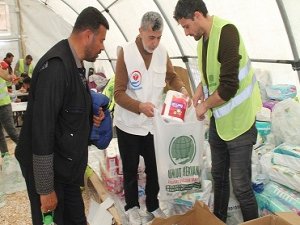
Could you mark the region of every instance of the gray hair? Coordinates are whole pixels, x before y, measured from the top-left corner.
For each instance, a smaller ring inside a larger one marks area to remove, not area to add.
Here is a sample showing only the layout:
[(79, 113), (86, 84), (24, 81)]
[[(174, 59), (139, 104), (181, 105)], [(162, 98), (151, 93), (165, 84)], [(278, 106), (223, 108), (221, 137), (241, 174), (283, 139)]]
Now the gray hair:
[(160, 14), (156, 12), (151, 11), (146, 13), (145, 13), (142, 18), (140, 28), (144, 30), (148, 29), (149, 27), (154, 31), (162, 31), (163, 29), (163, 20)]

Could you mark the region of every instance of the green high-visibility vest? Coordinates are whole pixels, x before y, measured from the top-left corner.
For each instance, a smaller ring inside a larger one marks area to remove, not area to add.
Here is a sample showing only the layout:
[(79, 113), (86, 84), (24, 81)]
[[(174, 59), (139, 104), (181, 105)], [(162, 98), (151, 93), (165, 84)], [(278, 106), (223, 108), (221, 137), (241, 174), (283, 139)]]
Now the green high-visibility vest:
[[(254, 122), (256, 114), (262, 106), (261, 98), (258, 84), (255, 77), (253, 69), (243, 42), (240, 35), (239, 53), (241, 57), (239, 65), (239, 72), (238, 76), (239, 80), (239, 88), (235, 96), (222, 105), (214, 108), (209, 111), (209, 116), (214, 115), (217, 131), (219, 135), (223, 140), (228, 141), (234, 139), (250, 129)], [(214, 91), (216, 91), (219, 85), (220, 73), (221, 65), (218, 60), (219, 44), (222, 27), (229, 23), (229, 22), (215, 16), (214, 15), (212, 27), (209, 37), (208, 50), (207, 48), (206, 70), (208, 85), (205, 82), (202, 71), (202, 55), (203, 41), (201, 38), (198, 43), (198, 61), (200, 72), (202, 72), (201, 80), (202, 80), (203, 89), (206, 90), (208, 95), (212, 95)]]
[[(25, 71), (25, 61), (24, 59), (20, 59), (19, 62), (19, 70), (20, 74), (24, 73)], [(33, 72), (33, 67), (32, 63), (27, 67), (29, 67), (27, 72), (30, 77), (31, 77), (31, 76)]]
[(111, 112), (114, 110), (115, 103), (114, 96), (114, 90), (115, 76), (112, 76), (111, 78), (102, 92), (105, 95), (110, 99), (109, 105), (108, 107)]
[(10, 97), (8, 93), (6, 81), (4, 79), (0, 78), (0, 106), (7, 105), (11, 103), (11, 101)]

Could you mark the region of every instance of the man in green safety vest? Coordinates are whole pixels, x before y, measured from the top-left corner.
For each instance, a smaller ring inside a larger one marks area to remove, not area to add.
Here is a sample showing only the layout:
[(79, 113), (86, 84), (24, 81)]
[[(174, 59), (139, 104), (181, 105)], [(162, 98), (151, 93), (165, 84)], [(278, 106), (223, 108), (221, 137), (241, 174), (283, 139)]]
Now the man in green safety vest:
[(19, 59), (17, 63), (16, 64), (14, 71), (15, 75), (17, 75), (19, 78), (23, 72), (24, 73), (28, 74), (29, 77), (31, 77), (33, 72), (34, 66), (32, 62), (33, 59), (31, 55), (28, 55), (24, 58), (26, 59)]
[(14, 122), (12, 109), (10, 96), (9, 96), (6, 84), (6, 81), (11, 82), (16, 82), (14, 81), (16, 77), (14, 74), (9, 74), (9, 73), (8, 67), (10, 66), (3, 61), (0, 66), (0, 147), (1, 157), (8, 153), (8, 149), (5, 136), (3, 129), (4, 129), (11, 139), (16, 143), (17, 143), (19, 138), (19, 134), (15, 127)]
[(199, 70), (201, 74), (201, 81), (195, 91), (193, 98), (193, 103), (196, 108), (196, 113), (199, 120), (203, 120), (206, 113), (210, 119), (209, 136), (209, 140), (212, 158), (212, 173), (214, 184), (214, 214), (226, 223), (228, 205), (230, 193), (229, 170), (231, 173), (231, 177), (233, 192), (239, 202), (244, 221), (251, 220), (258, 217), (258, 206), (252, 189), (251, 176), (251, 158), (253, 146), (256, 142), (257, 132), (255, 125), (255, 117), (262, 105), (258, 83), (256, 80), (254, 72), (243, 41), (239, 32), (235, 25), (219, 17), (209, 15), (205, 3), (201, 0), (179, 0), (176, 6), (174, 14), (174, 18), (184, 29), (185, 35), (194, 37), (198, 44), (198, 50), (197, 48)]

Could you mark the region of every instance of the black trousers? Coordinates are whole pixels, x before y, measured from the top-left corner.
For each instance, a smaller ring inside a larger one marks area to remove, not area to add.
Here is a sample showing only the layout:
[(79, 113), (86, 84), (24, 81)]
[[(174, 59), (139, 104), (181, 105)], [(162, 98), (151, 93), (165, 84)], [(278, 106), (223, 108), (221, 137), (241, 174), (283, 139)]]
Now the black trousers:
[(134, 135), (126, 133), (118, 128), (116, 128), (117, 132), (118, 144), (123, 167), (125, 200), (126, 204), (125, 209), (126, 211), (131, 208), (137, 206), (139, 207), (138, 194), (137, 169), (138, 171), (139, 160), (140, 154), (144, 159), (145, 164), (146, 182), (145, 192), (146, 196), (146, 207), (149, 212), (156, 210), (159, 206), (159, 202), (157, 197), (159, 190), (158, 178), (157, 171), (155, 154), (154, 145), (153, 135), (149, 133), (145, 136)]
[[(55, 190), (58, 200), (58, 205), (54, 212), (54, 222), (58, 225), (85, 225), (87, 224), (84, 207), (84, 203), (82, 197), (81, 191), (79, 185), (67, 184), (60, 183), (55, 181)], [(29, 197), (31, 207), (32, 225), (43, 225), (42, 218), (40, 199), (40, 195), (36, 191), (34, 183), (34, 178), (32, 169), (29, 169), (21, 165), (20, 166), (24, 177), (26, 182), (28, 195)]]

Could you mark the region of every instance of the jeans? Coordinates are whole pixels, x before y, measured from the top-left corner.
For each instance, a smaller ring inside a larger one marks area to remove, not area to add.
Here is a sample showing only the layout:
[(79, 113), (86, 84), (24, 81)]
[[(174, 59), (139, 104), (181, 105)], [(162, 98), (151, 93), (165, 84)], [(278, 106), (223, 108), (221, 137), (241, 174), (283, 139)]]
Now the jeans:
[(138, 187), (137, 172), (139, 163), (139, 159), (140, 155), (143, 156), (145, 164), (146, 182), (145, 192), (146, 196), (146, 207), (149, 212), (156, 210), (159, 206), (159, 202), (157, 197), (159, 190), (158, 178), (155, 155), (153, 135), (149, 133), (145, 136), (134, 135), (126, 133), (118, 128), (116, 128), (118, 140), (118, 144), (123, 167), (124, 185), (125, 198), (126, 204), (125, 209), (126, 211), (131, 208), (137, 206), (139, 207), (138, 194)]
[(16, 143), (18, 142), (19, 135), (14, 125), (12, 109), (11, 104), (7, 104), (9, 105), (0, 106), (0, 146), (1, 154), (4, 154), (9, 151), (8, 150), (7, 145), (4, 134), (3, 129), (4, 128), (11, 139)]
[(230, 195), (229, 168), (231, 171), (231, 180), (234, 194), (239, 202), (241, 209), (244, 221), (247, 221), (258, 217), (258, 207), (254, 193), (252, 189), (251, 176), (251, 160), (253, 145), (255, 144), (257, 136), (257, 131), (254, 123), (248, 131), (230, 141), (225, 141), (220, 138), (217, 132), (214, 118), (212, 118), (210, 122), (209, 141), (211, 149), (212, 161), (212, 173), (214, 184), (214, 214), (223, 221), (226, 222), (228, 205)]

